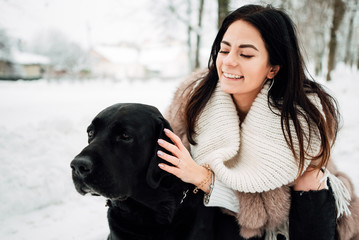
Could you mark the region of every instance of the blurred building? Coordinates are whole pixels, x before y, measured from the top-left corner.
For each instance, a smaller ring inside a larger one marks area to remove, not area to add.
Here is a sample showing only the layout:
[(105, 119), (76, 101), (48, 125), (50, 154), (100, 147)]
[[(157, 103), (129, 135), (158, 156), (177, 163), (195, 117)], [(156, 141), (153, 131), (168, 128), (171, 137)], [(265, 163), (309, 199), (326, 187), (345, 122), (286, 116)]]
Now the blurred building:
[(0, 55), (0, 80), (15, 80), (22, 79), (27, 80), (38, 79), (42, 78), (44, 73), (45, 73), (46, 69), (49, 65), (50, 61), (47, 57), (31, 53), (23, 52), (16, 50), (11, 50), (10, 54), (4, 55)]
[(91, 75), (95, 77), (121, 79), (142, 79), (154, 77), (167, 78), (174, 78), (183, 76), (189, 73), (189, 69), (188, 58), (186, 48), (187, 47), (173, 42), (169, 44), (161, 44), (141, 46), (141, 47), (122, 44), (117, 46), (98, 46), (93, 48), (90, 53), (90, 63)]
[(139, 51), (136, 49), (131, 47), (117, 46), (98, 46), (94, 48), (90, 51), (90, 63), (91, 75), (95, 77), (104, 78), (122, 79), (127, 78), (140, 78), (144, 76), (145, 71), (143, 67), (139, 61)]
[(150, 77), (155, 76), (165, 78), (176, 78), (186, 76), (190, 72), (189, 59), (188, 60), (187, 46), (180, 43), (174, 42), (169, 43), (171, 44), (160, 44), (149, 46), (141, 51), (140, 62), (144, 67), (146, 71), (146, 77)]

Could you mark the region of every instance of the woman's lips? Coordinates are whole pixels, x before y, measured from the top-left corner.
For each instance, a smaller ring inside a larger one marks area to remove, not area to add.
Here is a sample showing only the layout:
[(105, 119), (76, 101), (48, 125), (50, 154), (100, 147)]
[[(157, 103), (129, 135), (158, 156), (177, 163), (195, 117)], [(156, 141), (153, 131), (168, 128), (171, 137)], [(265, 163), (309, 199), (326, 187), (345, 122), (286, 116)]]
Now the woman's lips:
[(244, 78), (245, 77), (240, 75), (228, 73), (223, 72), (223, 76), (230, 79), (235, 79), (236, 80)]

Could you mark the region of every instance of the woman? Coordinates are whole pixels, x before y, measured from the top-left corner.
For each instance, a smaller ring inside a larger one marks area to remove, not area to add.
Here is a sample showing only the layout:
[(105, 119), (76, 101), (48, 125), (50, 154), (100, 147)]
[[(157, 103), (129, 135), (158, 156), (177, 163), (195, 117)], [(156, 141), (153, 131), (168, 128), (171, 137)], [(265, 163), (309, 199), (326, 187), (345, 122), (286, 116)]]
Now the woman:
[[(336, 239), (338, 233), (341, 239), (350, 239), (357, 234), (358, 214), (352, 214), (350, 218), (350, 210), (358, 211), (358, 201), (348, 190), (339, 179), (328, 171), (331, 147), (334, 143), (338, 127), (338, 114), (334, 99), (323, 90), (320, 85), (307, 78), (293, 23), (285, 13), (269, 6), (247, 5), (236, 10), (226, 17), (213, 43), (208, 70), (182, 84), (178, 90), (166, 116), (176, 133), (166, 130), (166, 134), (175, 144), (160, 139), (159, 144), (174, 155), (157, 152), (161, 158), (172, 164), (159, 164), (160, 168), (195, 186), (194, 194), (200, 189), (205, 192), (205, 205), (210, 206), (218, 206), (228, 210), (236, 219), (232, 217), (231, 222), (238, 221), (241, 237), (248, 239)], [(343, 178), (347, 184), (349, 180)], [(349, 207), (350, 196), (352, 200)]]

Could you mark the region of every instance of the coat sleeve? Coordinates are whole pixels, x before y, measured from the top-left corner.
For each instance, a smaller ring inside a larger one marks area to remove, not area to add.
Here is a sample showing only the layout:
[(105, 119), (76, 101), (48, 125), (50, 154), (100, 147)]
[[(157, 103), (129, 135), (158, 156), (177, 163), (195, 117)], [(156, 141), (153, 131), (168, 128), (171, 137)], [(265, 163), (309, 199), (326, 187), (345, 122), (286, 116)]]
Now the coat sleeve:
[(304, 240), (308, 239), (317, 240), (336, 240), (336, 208), (334, 196), (328, 179), (328, 183), (329, 189), (325, 189), (317, 191), (307, 191), (309, 192), (291, 190), (291, 205), (289, 217), (289, 238), (292, 240)]

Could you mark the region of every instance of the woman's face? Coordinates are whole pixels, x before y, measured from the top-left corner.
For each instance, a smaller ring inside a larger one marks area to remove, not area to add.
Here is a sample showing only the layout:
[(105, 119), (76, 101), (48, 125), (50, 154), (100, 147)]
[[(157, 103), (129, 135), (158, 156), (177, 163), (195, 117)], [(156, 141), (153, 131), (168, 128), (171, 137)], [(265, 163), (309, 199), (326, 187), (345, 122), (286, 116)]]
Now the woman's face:
[(227, 93), (231, 94), (235, 97), (245, 96), (253, 99), (257, 96), (263, 85), (266, 78), (273, 78), (275, 74), (275, 67), (269, 65), (269, 60), (268, 53), (261, 35), (257, 29), (247, 22), (242, 20), (239, 20), (232, 23), (224, 34), (216, 62), (219, 80), (220, 81), (222, 90)]

